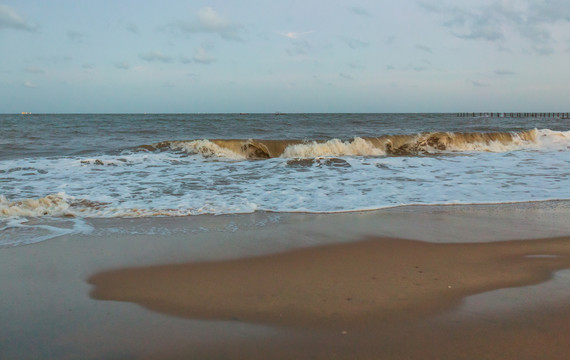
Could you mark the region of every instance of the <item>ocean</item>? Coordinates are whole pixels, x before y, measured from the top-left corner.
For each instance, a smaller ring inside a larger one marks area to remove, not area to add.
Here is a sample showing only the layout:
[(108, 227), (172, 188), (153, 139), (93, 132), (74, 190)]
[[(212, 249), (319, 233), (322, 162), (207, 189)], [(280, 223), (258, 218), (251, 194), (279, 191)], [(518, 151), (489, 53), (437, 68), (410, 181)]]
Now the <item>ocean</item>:
[(570, 119), (536, 117), (510, 118), (483, 116), (460, 117), (455, 114), (48, 114), (14, 115), (0, 114), (0, 247), (24, 245), (71, 233), (88, 233), (94, 230), (90, 222), (102, 218), (137, 218), (234, 214), (259, 212), (284, 213), (298, 212), (319, 213), (363, 211), (410, 205), (507, 203), (570, 199)]

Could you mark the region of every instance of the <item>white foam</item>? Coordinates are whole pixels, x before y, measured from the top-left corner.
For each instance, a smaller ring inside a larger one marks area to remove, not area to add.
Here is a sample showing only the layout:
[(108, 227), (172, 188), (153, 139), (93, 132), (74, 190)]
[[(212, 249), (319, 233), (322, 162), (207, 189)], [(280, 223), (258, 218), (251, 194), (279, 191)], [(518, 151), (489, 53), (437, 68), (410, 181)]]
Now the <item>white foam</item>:
[(218, 146), (218, 145), (208, 140), (204, 139), (204, 140), (185, 141), (177, 142), (173, 142), (170, 146), (171, 149), (177, 151), (184, 151), (191, 154), (199, 154), (208, 157), (212, 157), (210, 156), (225, 158), (236, 160), (242, 160), (246, 159), (245, 154), (237, 153), (226, 148)]
[(376, 147), (370, 142), (356, 136), (352, 141), (342, 141), (338, 139), (333, 139), (322, 143), (312, 142), (288, 146), (280, 157), (287, 158), (294, 158), (298, 157), (303, 158), (310, 158), (328, 156), (377, 156), (386, 155), (386, 152), (382, 149)]
[(564, 131), (566, 132), (559, 131), (555, 131), (548, 129), (542, 129), (540, 130), (536, 130), (537, 134), (536, 140), (539, 145), (541, 149), (560, 150), (570, 150), (570, 131)]
[[(213, 161), (184, 153), (162, 152), (136, 153), (85, 158), (71, 157), (22, 159), (1, 161), (0, 168), (5, 179), (0, 197), (0, 218), (16, 217), (73, 216), (80, 218), (118, 217), (181, 216), (205, 214), (251, 213), (257, 210), (303, 212), (336, 212), (366, 210), (412, 204), (491, 203), (561, 199), (570, 199), (570, 179), (568, 172), (570, 153), (567, 149), (570, 132), (537, 131), (538, 151), (480, 152), (423, 156), (385, 157), (354, 155), (342, 157), (342, 162), (316, 160), (292, 164), (288, 159), (278, 158), (259, 161)], [(368, 154), (370, 144), (358, 138), (351, 142), (332, 141), (320, 144), (311, 143), (289, 149), (291, 155), (317, 157), (319, 151), (338, 154)]]
[(85, 219), (77, 218), (69, 219), (53, 218), (49, 217), (48, 220), (37, 220), (30, 222), (28, 218), (22, 217), (12, 217), (7, 219), (0, 218), (0, 225), (4, 225), (0, 229), (0, 247), (8, 247), (31, 244), (47, 240), (66, 235), (77, 234), (88, 234), (93, 231), (93, 227), (86, 223)]
[(11, 202), (7, 200), (5, 196), (0, 195), (0, 216), (9, 217), (33, 217), (49, 215), (52, 216), (64, 216), (70, 214), (69, 210), (70, 206), (68, 202), (69, 197), (66, 196), (65, 193), (58, 193), (39, 198), (26, 199)]

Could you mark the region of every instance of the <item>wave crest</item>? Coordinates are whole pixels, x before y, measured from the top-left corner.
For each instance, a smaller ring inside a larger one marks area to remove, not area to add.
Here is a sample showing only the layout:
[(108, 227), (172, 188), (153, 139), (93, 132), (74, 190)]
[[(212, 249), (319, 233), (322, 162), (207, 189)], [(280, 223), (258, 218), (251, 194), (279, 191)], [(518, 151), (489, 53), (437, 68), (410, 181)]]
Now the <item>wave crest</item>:
[(350, 156), (412, 156), (431, 153), (454, 152), (503, 152), (527, 149), (553, 148), (566, 149), (570, 146), (570, 132), (562, 132), (537, 129), (514, 133), (506, 132), (482, 133), (475, 133), (431, 132), (412, 135), (388, 135), (377, 137), (356, 137), (351, 140), (343, 140), (339, 139), (306, 141), (296, 140), (213, 139), (211, 140), (167, 141), (154, 144), (141, 146), (142, 150), (164, 150), (181, 151), (191, 154), (199, 154), (205, 157), (214, 157), (238, 160), (250, 159), (289, 158), (304, 158)]
[(0, 195), (0, 215), (7, 217), (24, 217), (53, 216), (63, 216), (70, 215), (70, 204), (68, 201), (68, 197), (62, 193), (57, 194), (52, 194), (41, 198), (27, 199), (11, 202), (6, 199), (6, 197)]

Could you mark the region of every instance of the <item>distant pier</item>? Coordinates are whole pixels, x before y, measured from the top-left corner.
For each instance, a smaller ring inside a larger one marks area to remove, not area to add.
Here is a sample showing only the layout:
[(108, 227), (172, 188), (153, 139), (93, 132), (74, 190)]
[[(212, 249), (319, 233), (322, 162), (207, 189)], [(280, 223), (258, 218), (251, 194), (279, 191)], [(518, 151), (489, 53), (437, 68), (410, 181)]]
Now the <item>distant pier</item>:
[(542, 112), (538, 113), (532, 112), (531, 113), (525, 112), (487, 112), (463, 112), (461, 113), (457, 113), (457, 117), (484, 117), (511, 118), (549, 118), (570, 119), (570, 113), (558, 112)]

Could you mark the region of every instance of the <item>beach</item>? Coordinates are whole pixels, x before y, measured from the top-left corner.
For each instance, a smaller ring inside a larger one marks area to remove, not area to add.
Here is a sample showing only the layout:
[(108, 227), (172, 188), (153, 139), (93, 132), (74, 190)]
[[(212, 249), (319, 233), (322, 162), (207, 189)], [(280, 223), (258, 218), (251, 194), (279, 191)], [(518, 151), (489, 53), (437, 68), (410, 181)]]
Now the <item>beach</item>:
[(570, 358), (570, 129), (567, 68), (570, 40), (570, 1), (412, 1), (322, 2), (146, 1), (143, 7), (131, 1), (25, 1), (0, 1), (0, 37), (4, 50), (0, 64), (0, 251), (0, 360), (161, 360), (178, 359), (217, 360), (355, 360), (565, 360)]
[(570, 347), (566, 340), (570, 315), (568, 296), (570, 253), (569, 203), (565, 201), (491, 205), (413, 206), (374, 211), (336, 214), (281, 214), (257, 212), (253, 214), (141, 219), (95, 219), (90, 224), (97, 230), (89, 235), (66, 235), (36, 244), (0, 250), (0, 278), (2, 282), (0, 346), (4, 359), (68, 359), (77, 358), (134, 359), (187, 358), (412, 359), (534, 359), (538, 358), (563, 359)]

